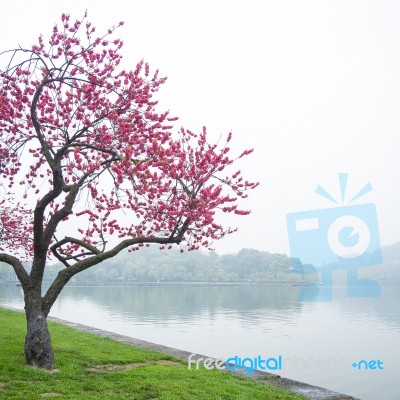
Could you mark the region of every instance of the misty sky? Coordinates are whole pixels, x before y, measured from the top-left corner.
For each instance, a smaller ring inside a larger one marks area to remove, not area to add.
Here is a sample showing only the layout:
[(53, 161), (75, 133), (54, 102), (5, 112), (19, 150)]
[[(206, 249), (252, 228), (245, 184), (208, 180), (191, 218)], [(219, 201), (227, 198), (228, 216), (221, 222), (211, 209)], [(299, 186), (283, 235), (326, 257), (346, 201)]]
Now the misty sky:
[[(4, 3), (0, 15), (1, 51), (18, 45), (30, 47), (42, 32), (46, 36), (63, 12), (70, 13), (72, 19), (81, 18), (86, 8), (90, 19), (100, 32), (121, 20), (126, 22), (116, 35), (123, 39), (124, 68), (133, 68), (142, 57), (169, 79), (159, 93), (160, 109), (170, 109), (172, 114), (180, 117), (179, 123), (192, 130), (200, 130), (205, 124), (214, 140), (232, 130), (234, 147), (238, 152), (245, 147), (254, 147), (256, 151), (239, 165), (247, 179), (261, 182), (243, 206), (254, 211), (249, 217), (228, 216), (225, 224), (239, 226), (239, 232), (215, 244), (216, 251), (223, 253), (250, 247), (273, 252), (289, 252), (286, 213), (341, 206), (338, 172), (349, 172), (347, 200), (351, 198), (369, 181), (375, 189), (352, 204), (376, 203), (382, 245), (400, 241), (400, 210), (399, 168), (400, 138), (400, 2), (380, 0), (288, 1), (178, 1), (174, 0), (52, 1), (35, 0)], [(314, 193), (318, 183), (340, 202), (335, 204)]]

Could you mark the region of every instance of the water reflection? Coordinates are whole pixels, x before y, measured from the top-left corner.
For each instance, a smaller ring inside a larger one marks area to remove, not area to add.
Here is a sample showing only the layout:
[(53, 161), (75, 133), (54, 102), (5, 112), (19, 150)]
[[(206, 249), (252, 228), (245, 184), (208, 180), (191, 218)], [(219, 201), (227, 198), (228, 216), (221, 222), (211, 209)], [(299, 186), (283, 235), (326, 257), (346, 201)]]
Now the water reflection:
[[(284, 322), (288, 324), (294, 324), (294, 317), (302, 313), (304, 307), (319, 308), (331, 308), (333, 304), (340, 309), (343, 316), (359, 322), (376, 321), (386, 325), (391, 329), (400, 330), (400, 291), (398, 287), (384, 287), (381, 297), (375, 298), (350, 298), (343, 295), (336, 298), (334, 302), (323, 303), (319, 302), (299, 302), (299, 288), (290, 286), (246, 285), (212, 286), (159, 286), (104, 287), (83, 287), (67, 286), (53, 307), (59, 309), (71, 302), (77, 303), (84, 307), (98, 307), (109, 312), (118, 320), (122, 316), (130, 317), (134, 316), (138, 322), (160, 324), (185, 322), (206, 316), (210, 320), (214, 320), (222, 314), (228, 319), (238, 320), (244, 325), (263, 325), (267, 319), (277, 322)], [(0, 285), (0, 302), (13, 304), (18, 307), (23, 307), (23, 295), (21, 287)]]
[(242, 286), (216, 287), (183, 286), (175, 287), (167, 286), (163, 287), (153, 286), (121, 287), (113, 290), (109, 288), (101, 289), (93, 287), (82, 288), (70, 287), (63, 293), (63, 300), (72, 297), (76, 299), (89, 299), (93, 302), (111, 307), (118, 304), (118, 310), (147, 318), (151, 316), (157, 317), (161, 315), (165, 318), (178, 317), (200, 313), (206, 309), (211, 317), (219, 310), (236, 310), (241, 313), (250, 310), (258, 312), (263, 309), (270, 310), (283, 310), (294, 312), (302, 306), (296, 300), (296, 292), (290, 287), (256, 286), (240, 285)]

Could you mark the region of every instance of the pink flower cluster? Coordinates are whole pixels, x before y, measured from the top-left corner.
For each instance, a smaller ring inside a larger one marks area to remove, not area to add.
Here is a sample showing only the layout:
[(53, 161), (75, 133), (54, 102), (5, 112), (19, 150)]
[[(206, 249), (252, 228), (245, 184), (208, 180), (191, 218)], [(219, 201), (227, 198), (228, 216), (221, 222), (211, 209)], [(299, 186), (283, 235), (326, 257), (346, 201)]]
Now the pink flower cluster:
[[(156, 110), (157, 103), (154, 96), (166, 79), (150, 73), (150, 66), (141, 60), (131, 72), (120, 68), (122, 40), (111, 38), (118, 27), (114, 27), (102, 36), (94, 37), (95, 29), (86, 18), (72, 23), (68, 15), (63, 14), (60, 28), (56, 24), (48, 41), (41, 37), (31, 49), (17, 49), (11, 52), (9, 67), (0, 73), (0, 173), (11, 192), (18, 185), (23, 185), (26, 197), (37, 204), (35, 210), (21, 212), (20, 205), (12, 211), (13, 218), (6, 216), (6, 208), (0, 209), (2, 229), (13, 233), (0, 236), (0, 241), (14, 247), (24, 247), (26, 238), (33, 241), (41, 228), (52, 227), (56, 221), (62, 222), (73, 216), (79, 224), (79, 240), (89, 244), (105, 243), (108, 236), (116, 236), (121, 240), (140, 237), (159, 237), (169, 239), (171, 243), (186, 242), (192, 251), (200, 246), (209, 247), (212, 242), (236, 230), (222, 227), (217, 221), (219, 212), (247, 215), (249, 211), (239, 209), (237, 201), (258, 185), (243, 179), (240, 171), (229, 173), (232, 164), (239, 158), (253, 152), (247, 149), (238, 157), (232, 157), (228, 146), (232, 135), (228, 135), (226, 142), (221, 146), (209, 143), (205, 127), (199, 134), (183, 128), (176, 131), (172, 124), (177, 118)], [(63, 244), (62, 251), (66, 256), (85, 251), (76, 242)], [(21, 224), (17, 218), (31, 217), (31, 224)], [(55, 227), (49, 245), (55, 241), (57, 231)], [(0, 206), (11, 207), (4, 199)], [(33, 220), (40, 214), (43, 221)], [(141, 242), (134, 249), (146, 244)]]

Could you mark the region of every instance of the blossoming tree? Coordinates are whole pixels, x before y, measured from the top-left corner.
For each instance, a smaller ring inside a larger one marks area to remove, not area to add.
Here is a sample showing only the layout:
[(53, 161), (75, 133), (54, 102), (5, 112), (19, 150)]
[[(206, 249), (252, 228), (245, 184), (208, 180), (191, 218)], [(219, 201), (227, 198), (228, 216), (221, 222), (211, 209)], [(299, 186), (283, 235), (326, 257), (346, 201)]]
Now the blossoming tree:
[[(230, 133), (223, 145), (209, 144), (205, 127), (199, 134), (182, 128), (174, 130), (173, 121), (168, 112), (157, 112), (154, 96), (166, 79), (151, 73), (148, 64), (140, 61), (132, 71), (120, 68), (122, 41), (113, 37), (118, 24), (99, 38), (86, 16), (81, 21), (71, 22), (68, 15), (62, 14), (61, 25), (55, 25), (48, 41), (41, 37), (32, 48), (19, 48), (1, 53), (0, 90), (0, 166), (2, 195), (0, 201), (0, 260), (13, 267), (24, 292), (27, 332), (25, 343), (26, 364), (52, 369), (55, 365), (46, 319), (52, 306), (63, 288), (74, 275), (115, 255), (124, 249), (137, 250), (142, 246), (157, 242), (162, 248), (184, 243), (189, 250), (210, 246), (211, 242), (236, 230), (222, 227), (216, 220), (219, 213), (249, 214), (238, 208), (238, 200), (258, 184), (243, 180), (240, 171), (228, 173), (226, 168), (239, 158), (252, 152), (247, 149), (235, 158), (229, 156)], [(64, 267), (45, 292), (41, 286), (47, 262), (53, 258), (62, 263)], [(25, 269), (25, 260), (30, 262), (31, 268)]]

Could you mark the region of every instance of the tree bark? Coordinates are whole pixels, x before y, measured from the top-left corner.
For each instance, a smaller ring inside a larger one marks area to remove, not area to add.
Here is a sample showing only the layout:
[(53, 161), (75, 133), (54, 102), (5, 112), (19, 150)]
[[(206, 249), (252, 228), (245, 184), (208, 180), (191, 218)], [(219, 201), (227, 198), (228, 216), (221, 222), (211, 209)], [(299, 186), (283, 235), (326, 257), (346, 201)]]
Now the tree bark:
[(29, 365), (45, 369), (54, 369), (55, 367), (54, 355), (51, 343), (51, 340), (47, 325), (47, 316), (42, 309), (42, 301), (40, 297), (31, 294), (31, 297), (25, 295), (26, 302), (25, 307), (27, 323), (27, 333), (25, 339), (25, 347), (24, 345), (26, 363)]

